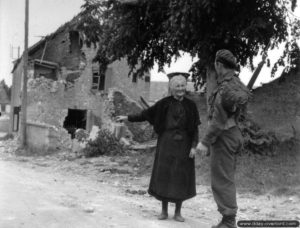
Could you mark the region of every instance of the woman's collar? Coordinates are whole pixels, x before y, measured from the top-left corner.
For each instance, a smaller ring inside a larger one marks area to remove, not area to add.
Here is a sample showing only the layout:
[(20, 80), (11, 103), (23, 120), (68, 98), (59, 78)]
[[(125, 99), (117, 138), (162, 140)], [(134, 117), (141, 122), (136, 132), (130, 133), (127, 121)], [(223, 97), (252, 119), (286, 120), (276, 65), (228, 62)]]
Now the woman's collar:
[(184, 98), (184, 96), (180, 97), (179, 99), (172, 95), (173, 99), (177, 100), (178, 101), (182, 101)]

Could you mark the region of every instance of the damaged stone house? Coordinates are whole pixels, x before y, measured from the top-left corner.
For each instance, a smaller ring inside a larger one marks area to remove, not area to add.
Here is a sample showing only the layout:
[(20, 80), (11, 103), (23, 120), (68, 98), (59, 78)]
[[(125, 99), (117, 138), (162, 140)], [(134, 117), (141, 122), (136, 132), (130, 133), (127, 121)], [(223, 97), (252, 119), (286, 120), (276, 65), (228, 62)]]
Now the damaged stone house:
[[(136, 82), (132, 82), (132, 78), (128, 77), (129, 67), (124, 60), (114, 62), (109, 65), (105, 74), (100, 74), (99, 69), (99, 64), (92, 61), (98, 49), (92, 46), (88, 48), (84, 41), (84, 36), (76, 27), (80, 18), (76, 17), (62, 26), (57, 30), (29, 48), (28, 79), (27, 122), (27, 136), (28, 144), (34, 148), (41, 148), (49, 150), (70, 144), (70, 139), (74, 137), (74, 133), (76, 129), (81, 128), (90, 131), (93, 126), (107, 127), (112, 121), (110, 108), (113, 102), (111, 100), (112, 94), (117, 91), (127, 97), (127, 100), (137, 101), (142, 96), (147, 102), (149, 97), (150, 83), (150, 75), (146, 74), (143, 78), (139, 78)], [(18, 132), (20, 128), (23, 66), (23, 58), (14, 61), (12, 87), (11, 103), (10, 128), (11, 132)]]
[(3, 79), (0, 83), (0, 104), (1, 108), (0, 110), (1, 114), (11, 113), (10, 112), (10, 96), (9, 92), (7, 88), (8, 88)]

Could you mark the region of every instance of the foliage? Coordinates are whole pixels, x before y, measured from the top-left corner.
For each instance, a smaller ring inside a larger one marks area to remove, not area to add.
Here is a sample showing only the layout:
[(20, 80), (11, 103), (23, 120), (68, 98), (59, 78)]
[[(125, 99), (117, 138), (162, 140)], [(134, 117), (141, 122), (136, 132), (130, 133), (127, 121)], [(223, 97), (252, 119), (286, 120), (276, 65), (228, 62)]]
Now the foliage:
[(291, 35), (295, 37), (299, 32), (296, 28), (295, 18), (291, 18), (291, 12), (296, 8), (296, 0), (268, 0), (264, 1), (256, 0), (147, 0), (85, 0), (81, 16), (81, 22), (78, 27), (85, 33), (88, 45), (99, 43), (99, 49), (95, 60), (101, 64), (101, 70), (105, 70), (108, 63), (121, 58), (126, 57), (131, 69), (134, 79), (152, 68), (156, 61), (161, 72), (165, 64), (170, 64), (173, 58), (179, 57), (181, 51), (186, 52), (199, 59), (192, 68), (193, 81), (200, 84), (207, 67), (212, 66), (215, 53), (218, 49), (225, 48), (229, 49), (235, 54), (240, 65), (249, 65), (253, 67), (253, 57), (259, 54), (259, 51), (268, 48), (273, 49), (283, 42), (291, 43), (288, 39), (289, 35), (288, 30), (289, 26), (293, 27)]
[(248, 119), (242, 119), (244, 120), (240, 122), (240, 129), (241, 129), (244, 140), (244, 152), (248, 153), (250, 152), (254, 154), (265, 155), (274, 155), (276, 146), (280, 143), (279, 142), (274, 133), (270, 132), (263, 131), (259, 126), (252, 121)]
[[(299, 67), (300, 59), (300, 49), (295, 39), (291, 44), (291, 42), (287, 42), (283, 53), (278, 60), (274, 65), (271, 72), (271, 75), (273, 78), (278, 68), (278, 66), (283, 66), (284, 68), (284, 70), (282, 74), (284, 76), (290, 73), (291, 72), (297, 72)], [(287, 58), (287, 62), (283, 61)]]
[(105, 129), (100, 129), (97, 136), (95, 140), (89, 140), (87, 143), (86, 147), (83, 152), (86, 157), (93, 157), (103, 155), (112, 155), (121, 154), (125, 151), (124, 150), (123, 146), (118, 140), (109, 130)]

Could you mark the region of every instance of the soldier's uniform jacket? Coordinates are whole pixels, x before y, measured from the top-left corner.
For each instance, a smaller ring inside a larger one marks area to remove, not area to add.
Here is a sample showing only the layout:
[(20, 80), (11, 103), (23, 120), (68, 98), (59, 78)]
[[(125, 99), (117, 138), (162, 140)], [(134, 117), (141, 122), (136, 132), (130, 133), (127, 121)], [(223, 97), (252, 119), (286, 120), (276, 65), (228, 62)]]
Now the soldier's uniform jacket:
[(209, 105), (208, 124), (208, 129), (205, 136), (203, 137), (202, 142), (207, 147), (215, 142), (218, 137), (222, 132), (224, 130), (237, 126), (237, 120), (243, 105), (246, 105), (250, 97), (250, 92), (247, 88), (233, 72), (229, 72), (224, 76), (222, 80), (218, 81), (218, 85), (211, 95), (208, 101)]

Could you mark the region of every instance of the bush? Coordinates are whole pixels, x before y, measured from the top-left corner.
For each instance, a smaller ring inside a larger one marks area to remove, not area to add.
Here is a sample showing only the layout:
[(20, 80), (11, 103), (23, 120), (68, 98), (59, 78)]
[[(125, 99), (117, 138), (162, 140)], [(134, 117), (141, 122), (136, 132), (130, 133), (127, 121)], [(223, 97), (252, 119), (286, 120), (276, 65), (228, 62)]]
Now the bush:
[(85, 149), (83, 150), (84, 156), (89, 157), (94, 157), (102, 155), (112, 155), (121, 154), (125, 151), (123, 146), (118, 140), (109, 130), (105, 129), (101, 129), (98, 131), (98, 135), (95, 140), (90, 140), (88, 141)]
[(263, 131), (257, 124), (252, 121), (248, 119), (244, 119), (240, 124), (241, 131), (244, 138), (244, 152), (250, 154), (270, 155), (274, 155), (276, 147), (278, 146), (279, 142), (277, 138), (276, 137), (274, 132), (267, 131)]
[(89, 135), (89, 134), (86, 130), (82, 129), (77, 129), (75, 132), (75, 139), (77, 139), (80, 143), (81, 141), (81, 143), (86, 141)]

